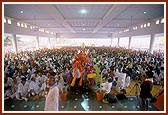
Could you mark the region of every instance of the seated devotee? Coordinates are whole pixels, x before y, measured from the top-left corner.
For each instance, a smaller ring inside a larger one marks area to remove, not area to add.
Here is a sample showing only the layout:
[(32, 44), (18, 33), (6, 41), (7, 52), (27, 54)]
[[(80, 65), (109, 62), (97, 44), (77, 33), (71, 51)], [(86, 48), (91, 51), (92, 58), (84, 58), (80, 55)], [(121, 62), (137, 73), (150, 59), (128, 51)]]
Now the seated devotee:
[(101, 88), (104, 92), (105, 90), (105, 95), (103, 101), (104, 103), (108, 103), (107, 99), (107, 95), (110, 93), (112, 86), (112, 79), (110, 78), (106, 78), (104, 83), (101, 84)]
[(21, 100), (25, 99), (23, 100), (27, 101), (28, 100), (27, 96), (28, 98), (29, 83), (27, 82), (25, 77), (23, 77), (22, 76), (21, 81), (18, 85), (17, 96), (16, 94), (16, 99)]
[(16, 79), (13, 79), (12, 85), (11, 88), (11, 93), (12, 93), (10, 97), (13, 99), (15, 96), (16, 98), (18, 88), (18, 84)]
[[(38, 84), (37, 84), (35, 76), (32, 76), (30, 84), (29, 83), (30, 96), (38, 95), (39, 91), (39, 89), (40, 89)], [(33, 75), (33, 74), (32, 73), (32, 75)]]
[(5, 75), (4, 82), (4, 98), (5, 100), (10, 98), (11, 94), (12, 94), (11, 90), (11, 86), (9, 82), (8, 83), (8, 79)]
[(102, 90), (106, 91), (105, 92), (105, 95), (103, 99), (103, 103), (108, 103), (107, 98), (108, 95), (111, 91), (112, 85), (112, 81), (114, 81), (110, 78), (106, 78), (105, 82), (101, 84)]
[(40, 89), (39, 94), (41, 97), (45, 97), (47, 94), (49, 90), (49, 85), (48, 87), (47, 80), (49, 79), (44, 80), (44, 81), (41, 86)]

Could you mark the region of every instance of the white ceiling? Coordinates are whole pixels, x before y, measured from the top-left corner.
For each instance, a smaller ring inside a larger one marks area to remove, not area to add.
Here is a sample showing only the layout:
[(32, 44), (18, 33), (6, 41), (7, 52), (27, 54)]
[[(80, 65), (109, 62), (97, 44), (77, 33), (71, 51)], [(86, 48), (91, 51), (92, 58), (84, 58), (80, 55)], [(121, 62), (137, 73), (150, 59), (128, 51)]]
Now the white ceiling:
[[(38, 27), (46, 29), (56, 33), (63, 34), (98, 34), (103, 33), (110, 34), (121, 30), (130, 26), (134, 25), (154, 19), (162, 17), (164, 17), (164, 5), (162, 4), (5, 4), (4, 7), (4, 13), (5, 17), (9, 17), (15, 19), (19, 21), (38, 26)], [(82, 9), (86, 9), (88, 13), (84, 14), (81, 14), (80, 11)], [(23, 13), (20, 12), (23, 11)], [(146, 12), (146, 14), (143, 13)]]

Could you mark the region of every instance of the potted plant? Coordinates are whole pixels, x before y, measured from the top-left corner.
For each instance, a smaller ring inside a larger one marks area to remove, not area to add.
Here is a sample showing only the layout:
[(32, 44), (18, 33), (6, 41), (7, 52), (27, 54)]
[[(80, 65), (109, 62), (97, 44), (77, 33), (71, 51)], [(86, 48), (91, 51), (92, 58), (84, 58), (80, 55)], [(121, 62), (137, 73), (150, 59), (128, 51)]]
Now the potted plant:
[(66, 86), (65, 88), (63, 81), (62, 83), (60, 79), (59, 83), (60, 82), (58, 85), (60, 91), (59, 96), (59, 98), (61, 102), (65, 102), (67, 97), (68, 92), (66, 88)]
[(68, 95), (67, 89), (66, 91), (65, 89), (61, 91), (60, 96), (60, 100), (61, 102), (65, 102), (67, 98), (67, 93)]

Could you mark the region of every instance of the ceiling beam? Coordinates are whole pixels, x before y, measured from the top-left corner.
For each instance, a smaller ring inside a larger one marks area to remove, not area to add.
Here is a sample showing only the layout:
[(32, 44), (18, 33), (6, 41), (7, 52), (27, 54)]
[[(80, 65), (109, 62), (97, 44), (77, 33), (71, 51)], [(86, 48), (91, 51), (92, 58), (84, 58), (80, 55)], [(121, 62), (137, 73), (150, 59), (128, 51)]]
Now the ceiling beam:
[(96, 33), (98, 31), (107, 24), (111, 21), (117, 16), (119, 15), (124, 11), (130, 6), (130, 4), (126, 4), (122, 5), (124, 4), (120, 4), (118, 5), (116, 4), (111, 7), (111, 8), (106, 14), (103, 18), (102, 22), (99, 23), (96, 27), (92, 33)]
[(46, 9), (47, 16), (48, 15), (52, 16), (53, 20), (54, 18), (56, 22), (58, 22), (64, 26), (65, 28), (73, 33), (75, 33), (74, 29), (66, 22), (64, 18), (60, 13), (55, 5), (50, 4), (48, 5), (39, 6), (41, 10), (42, 9)]
[(76, 21), (74, 22), (79, 21), (86, 21), (84, 22), (89, 21), (94, 21), (98, 22), (102, 20), (100, 19), (65, 19), (65, 21), (69, 22), (73, 22)]
[[(130, 21), (132, 20), (131, 19), (121, 18), (114, 18), (113, 21)], [(144, 19), (134, 19), (131, 21), (136, 21), (140, 22), (138, 21), (148, 21)]]
[[(51, 21), (55, 21), (55, 19), (39, 19), (37, 20), (35, 21), (37, 22), (42, 22)], [(33, 22), (36, 20), (32, 19), (22, 19), (24, 20), (19, 20), (17, 21), (24, 22)]]

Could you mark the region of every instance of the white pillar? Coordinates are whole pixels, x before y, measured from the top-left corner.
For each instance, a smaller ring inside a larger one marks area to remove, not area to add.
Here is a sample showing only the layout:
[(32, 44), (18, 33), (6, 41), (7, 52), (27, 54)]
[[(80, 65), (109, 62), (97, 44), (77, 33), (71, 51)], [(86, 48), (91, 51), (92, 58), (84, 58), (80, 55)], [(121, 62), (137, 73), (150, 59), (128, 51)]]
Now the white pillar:
[(112, 47), (113, 35), (112, 33), (111, 35), (111, 42), (110, 46)]
[(153, 55), (153, 45), (155, 37), (155, 35), (153, 34), (151, 34), (150, 43), (149, 49), (149, 53), (152, 53)]
[(55, 48), (57, 45), (57, 38), (58, 38), (56, 33), (55, 40)]
[(117, 46), (119, 47), (120, 38), (118, 38), (118, 42)]
[(50, 49), (51, 48), (50, 39), (49, 37), (48, 39), (48, 48)]
[(128, 49), (130, 49), (131, 41), (131, 36), (129, 36), (129, 38)]
[(38, 51), (39, 47), (39, 38), (40, 37), (36, 36), (36, 48)]
[(112, 47), (112, 39), (111, 37), (111, 42), (110, 46)]
[(13, 49), (16, 54), (18, 53), (17, 43), (16, 34), (12, 34), (12, 41)]

